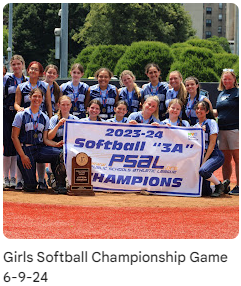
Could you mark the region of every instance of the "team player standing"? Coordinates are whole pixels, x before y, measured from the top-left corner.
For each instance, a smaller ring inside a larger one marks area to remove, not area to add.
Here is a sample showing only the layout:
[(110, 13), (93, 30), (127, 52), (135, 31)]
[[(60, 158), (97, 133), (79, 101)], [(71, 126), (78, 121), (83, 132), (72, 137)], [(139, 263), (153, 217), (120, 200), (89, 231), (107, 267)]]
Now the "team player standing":
[[(50, 171), (52, 171), (55, 178), (55, 192), (60, 193), (66, 193), (65, 171), (61, 162), (63, 139), (63, 126), (66, 119), (86, 121), (103, 121), (135, 124), (142, 123), (146, 124), (189, 127), (200, 125), (206, 133), (206, 151), (200, 171), (200, 175), (207, 181), (215, 184), (215, 190), (212, 194), (209, 185), (204, 183), (203, 193), (217, 197), (228, 190), (230, 175), (223, 172), (225, 181), (222, 183), (213, 175), (213, 171), (223, 165), (225, 152), (228, 161), (230, 156), (228, 152), (219, 150), (216, 142), (218, 134), (218, 126), (214, 120), (208, 118), (212, 112), (212, 105), (208, 97), (200, 92), (200, 85), (196, 77), (189, 77), (183, 82), (181, 74), (177, 71), (171, 72), (169, 76), (169, 84), (161, 81), (161, 70), (157, 64), (151, 63), (145, 67), (145, 72), (150, 81), (141, 88), (136, 85), (134, 74), (128, 70), (123, 71), (120, 76), (120, 83), (122, 87), (118, 90), (110, 81), (113, 75), (108, 68), (100, 68), (95, 74), (98, 83), (92, 86), (80, 81), (84, 74), (84, 68), (79, 64), (74, 64), (70, 72), (72, 80), (64, 83), (59, 87), (56, 81), (58, 74), (58, 68), (53, 65), (47, 66), (44, 72), (42, 65), (35, 61), (30, 63), (27, 70), (29, 76), (28, 80), (23, 76), (24, 62), (21, 56), (14, 56), (11, 62), (13, 73), (4, 76), (4, 120), (8, 123), (4, 140), (4, 160), (9, 163), (5, 165), (4, 174), (4, 187), (16, 187), (15, 170), (9, 162), (16, 162), (16, 153), (18, 153), (18, 164), (20, 171), (17, 177), (21, 178), (24, 191), (34, 191), (38, 185), (40, 189), (44, 189), (45, 163), (49, 163)], [(238, 98), (238, 86), (234, 84), (229, 89), (224, 84), (224, 90), (232, 90), (232, 98)], [(222, 112), (218, 99), (218, 111), (214, 110), (221, 118)], [(38, 169), (39, 182), (36, 179), (36, 162), (40, 165)], [(238, 178), (237, 184), (232, 194), (238, 194)], [(237, 162), (235, 148), (231, 153)], [(238, 127), (234, 123), (235, 133), (238, 133)], [(48, 154), (51, 148), (52, 156), (44, 156)], [(40, 80), (44, 73), (45, 81)], [(236, 165), (236, 176), (239, 169)], [(14, 64), (17, 60), (18, 69)], [(11, 138), (11, 125), (13, 126)]]

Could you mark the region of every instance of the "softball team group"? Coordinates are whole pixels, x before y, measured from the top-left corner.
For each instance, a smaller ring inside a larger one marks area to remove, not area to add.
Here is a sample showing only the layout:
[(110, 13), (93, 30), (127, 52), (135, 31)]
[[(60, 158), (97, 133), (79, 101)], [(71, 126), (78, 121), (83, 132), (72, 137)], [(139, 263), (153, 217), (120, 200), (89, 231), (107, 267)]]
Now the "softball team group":
[[(12, 72), (4, 74), (3, 123), (3, 142), (4, 146), (3, 163), (3, 187), (33, 192), (37, 189), (45, 191), (48, 187), (45, 179), (46, 169), (48, 177), (48, 185), (52, 187), (56, 193), (67, 194), (66, 177), (62, 151), (63, 141), (63, 129), (66, 119), (86, 121), (103, 121), (136, 124), (140, 123), (156, 125), (179, 126), (187, 127), (192, 126), (200, 126), (205, 132), (205, 154), (199, 173), (204, 178), (202, 194), (214, 197), (218, 197), (224, 193), (239, 195), (239, 161), (239, 125), (239, 104), (239, 93), (236, 77), (232, 70), (228, 69), (224, 70), (221, 78), (219, 87), (220, 93), (217, 100), (217, 109), (214, 110), (206, 92), (200, 89), (200, 85), (196, 77), (187, 77), (184, 82), (179, 71), (174, 71), (169, 74), (169, 84), (161, 81), (161, 70), (157, 64), (151, 63), (145, 67), (145, 73), (149, 79), (149, 83), (145, 84), (140, 89), (135, 82), (135, 77), (131, 71), (125, 69), (120, 76), (120, 83), (122, 87), (118, 90), (110, 81), (113, 75), (108, 68), (100, 68), (95, 74), (98, 84), (90, 86), (80, 80), (84, 74), (84, 68), (79, 64), (74, 64), (70, 72), (72, 80), (59, 86), (56, 81), (58, 77), (58, 68), (54, 65), (48, 65), (44, 70), (41, 64), (36, 61), (31, 62), (27, 68), (28, 78), (24, 76), (25, 63), (21, 55), (14, 55), (10, 62)], [(232, 172), (231, 159), (234, 159), (237, 184), (231, 191), (229, 185)], [(213, 172), (223, 165), (223, 183), (214, 176)], [(215, 185), (214, 191), (210, 187), (210, 182)], [(217, 140), (220, 129), (219, 146), (218, 148)], [(217, 125), (214, 115), (219, 119)], [(47, 169), (45, 163), (49, 163)], [(14, 176), (17, 172), (17, 180)]]

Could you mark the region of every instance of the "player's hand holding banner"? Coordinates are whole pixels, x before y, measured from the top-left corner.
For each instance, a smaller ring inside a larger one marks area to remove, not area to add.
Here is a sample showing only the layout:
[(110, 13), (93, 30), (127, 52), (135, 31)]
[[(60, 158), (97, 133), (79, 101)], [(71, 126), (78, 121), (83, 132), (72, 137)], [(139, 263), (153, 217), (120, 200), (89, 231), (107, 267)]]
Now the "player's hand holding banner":
[(71, 163), (72, 157), (82, 151), (92, 158), (92, 184), (95, 191), (132, 192), (137, 192), (144, 190), (162, 195), (188, 196), (192, 196), (196, 197), (201, 196), (202, 182), (199, 174), (199, 170), (202, 158), (204, 143), (203, 131), (199, 128), (156, 126), (141, 124), (136, 125), (99, 122), (83, 122), (67, 120), (65, 124), (64, 139), (65, 143), (64, 148), (64, 154), (68, 180), (71, 182)]

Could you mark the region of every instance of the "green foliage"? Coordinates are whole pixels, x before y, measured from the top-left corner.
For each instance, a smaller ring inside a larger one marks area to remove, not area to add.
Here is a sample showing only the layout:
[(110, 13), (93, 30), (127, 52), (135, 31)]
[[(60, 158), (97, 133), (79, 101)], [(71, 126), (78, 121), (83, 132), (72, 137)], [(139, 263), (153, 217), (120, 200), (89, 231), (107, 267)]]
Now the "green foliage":
[[(147, 63), (155, 62), (161, 67), (163, 80), (165, 79), (170, 70), (177, 69), (186, 77), (194, 74), (202, 81), (217, 81), (224, 67), (234, 68), (237, 75), (239, 65), (238, 56), (231, 54), (229, 44), (226, 38), (212, 37), (206, 40), (201, 40), (197, 38), (193, 38), (194, 32), (191, 25), (191, 18), (180, 3), (69, 3), (69, 63), (80, 62), (84, 67), (86, 76), (93, 76), (94, 72), (102, 66), (106, 66), (116, 74), (120, 74), (125, 69), (131, 69), (138, 79), (146, 79), (144, 68)], [(60, 27), (60, 18), (57, 13), (61, 7), (61, 3), (13, 3), (13, 46), (14, 52), (23, 56), (27, 64), (34, 59), (40, 62), (45, 66), (50, 63), (54, 63), (58, 66), (60, 61), (54, 59), (55, 49), (54, 28)], [(3, 53), (7, 57), (8, 21), (8, 4), (3, 8)]]
[(176, 70), (180, 71), (184, 79), (189, 76), (194, 76), (198, 78), (200, 82), (215, 82), (219, 80), (218, 76), (217, 75), (214, 70), (215, 68), (215, 59), (213, 53), (209, 50), (205, 48), (186, 48), (181, 54), (179, 58), (179, 61), (175, 61), (172, 65), (170, 71)]
[(211, 41), (198, 39), (190, 39), (192, 40), (188, 40), (186, 43), (191, 45), (195, 47), (206, 48), (211, 50), (212, 52), (217, 53), (223, 53), (225, 52), (221, 45), (215, 41)]
[[(28, 66), (30, 61), (36, 60), (40, 62), (44, 65), (46, 65), (46, 58), (50, 47), (54, 47), (54, 37), (53, 32), (54, 26), (53, 22), (59, 18), (56, 12), (61, 5), (52, 4), (40, 4), (36, 3), (31, 5), (32, 4), (17, 4), (13, 5), (13, 45), (15, 48), (16, 53), (21, 54), (24, 58)], [(50, 9), (51, 5), (53, 10), (54, 7), (55, 11)]]
[(122, 57), (118, 62), (115, 69), (114, 73), (118, 75), (124, 70), (127, 69), (131, 70), (135, 75), (137, 79), (147, 79), (145, 73), (144, 69), (147, 64), (151, 62), (157, 63), (161, 69), (162, 73), (162, 77), (166, 78), (170, 66), (173, 61), (173, 58), (171, 54), (169, 46), (163, 43), (157, 42), (148, 42), (142, 41), (144, 42), (137, 42), (128, 47), (125, 53)]
[[(61, 7), (61, 3), (18, 3), (20, 4), (13, 3), (13, 46), (16, 53), (22, 55), (27, 65), (31, 60), (36, 60), (40, 62), (45, 66), (50, 63), (55, 63), (54, 56), (55, 41), (54, 30), (56, 27), (60, 27), (60, 17), (58, 16), (58, 12)], [(89, 11), (88, 7), (84, 9), (83, 4), (79, 3), (80, 4), (71, 3), (69, 6), (69, 49), (68, 53), (70, 59), (78, 54), (78, 51), (83, 48), (83, 45), (78, 44), (72, 40), (72, 37), (76, 32), (83, 25), (85, 18)], [(6, 19), (7, 11), (5, 7), (4, 12), (5, 16), (4, 19)]]
[(231, 53), (231, 51), (228, 40), (226, 39), (228, 38), (213, 36), (207, 39), (209, 41), (213, 41), (219, 44), (227, 53)]
[(181, 63), (183, 62), (175, 62), (171, 67), (170, 72), (176, 70), (180, 71), (184, 79), (190, 76), (194, 76), (198, 78), (200, 82), (218, 82), (219, 80), (219, 79), (217, 75), (214, 71), (214, 70), (208, 67), (206, 68), (202, 68), (198, 69), (198, 70), (191, 65), (187, 62)]
[(6, 58), (7, 56), (8, 40), (8, 31), (6, 26), (4, 24), (3, 26), (3, 54)]
[(239, 81), (239, 60), (237, 60), (235, 64), (233, 66), (234, 72), (236, 76), (238, 83)]
[(126, 47), (122, 45), (100, 45), (95, 48), (93, 52), (90, 56), (89, 59), (90, 61), (85, 72), (85, 77), (93, 76), (96, 71), (97, 70), (102, 67), (105, 67), (113, 71), (115, 67), (117, 62), (121, 57), (124, 53), (126, 49)]
[(170, 44), (178, 41), (182, 42), (186, 40), (191, 36), (194, 35), (190, 15), (186, 12), (181, 4), (173, 3), (90, 3), (90, 11), (86, 18), (84, 26), (74, 35), (73, 39), (78, 42), (83, 42), (87, 45), (96, 45), (103, 44), (107, 45), (114, 44), (120, 44), (129, 45), (133, 42), (144, 40), (149, 41), (161, 41)]
[(222, 72), (224, 68), (233, 68), (234, 64), (238, 61), (239, 58), (238, 55), (232, 54), (228, 54), (228, 53), (226, 54), (214, 54), (215, 62), (215, 70), (218, 75), (221, 76)]
[(212, 52), (209, 50), (205, 48), (187, 48), (181, 53), (180, 57), (180, 61), (184, 62), (187, 61), (193, 66), (194, 66), (197, 68), (201, 65), (201, 66), (206, 67), (214, 68), (215, 66), (215, 60)]
[(185, 48), (189, 48), (193, 46), (189, 44), (186, 43), (188, 42), (183, 42), (185, 43), (175, 43), (171, 45), (171, 51), (173, 56), (176, 61), (179, 60), (181, 54)]
[[(200, 81), (207, 82), (217, 82), (224, 67), (234, 68), (234, 64), (236, 64), (236, 74), (238, 71), (238, 56), (226, 52), (221, 48), (222, 53), (214, 53), (212, 47), (214, 47), (214, 51), (220, 50), (217, 46), (217, 42), (213, 43), (211, 40), (208, 44), (204, 44), (209, 40), (201, 40), (194, 40), (201, 46), (205, 46), (209, 48), (200, 47), (191, 45), (189, 41), (182, 43), (176, 43), (170, 46), (160, 42), (144, 41), (132, 43), (132, 45), (124, 48), (125, 52), (121, 58), (117, 51), (120, 46), (116, 45), (117, 46), (89, 46), (81, 52), (75, 62), (79, 62), (86, 67), (88, 65), (86, 76), (92, 76), (96, 70), (102, 66), (108, 67), (118, 75), (125, 69), (132, 70), (138, 80), (146, 80), (144, 69), (147, 63), (154, 62), (158, 64), (162, 71), (162, 76), (163, 80), (168, 80), (167, 76), (171, 70), (179, 70), (185, 78), (192, 75), (197, 77)], [(117, 52), (118, 56), (115, 56)], [(115, 59), (113, 60), (113, 55)]]
[(90, 58), (93, 52), (96, 48), (96, 46), (89, 46), (85, 48), (77, 55), (77, 57), (74, 62), (75, 63), (80, 63), (84, 68), (84, 70), (86, 70), (88, 63), (89, 65), (90, 59)]
[(233, 66), (239, 58), (237, 55), (231, 54), (225, 51), (225, 50), (229, 51), (230, 50), (228, 42), (225, 38), (212, 37), (207, 40), (193, 39), (187, 41), (183, 43), (176, 43), (171, 46), (172, 53), (175, 59), (175, 61), (171, 67), (170, 71), (174, 70), (178, 70), (182, 73), (184, 78), (191, 75), (195, 76), (201, 81), (207, 82), (218, 81), (222, 73), (222, 69), (226, 67), (233, 68)]

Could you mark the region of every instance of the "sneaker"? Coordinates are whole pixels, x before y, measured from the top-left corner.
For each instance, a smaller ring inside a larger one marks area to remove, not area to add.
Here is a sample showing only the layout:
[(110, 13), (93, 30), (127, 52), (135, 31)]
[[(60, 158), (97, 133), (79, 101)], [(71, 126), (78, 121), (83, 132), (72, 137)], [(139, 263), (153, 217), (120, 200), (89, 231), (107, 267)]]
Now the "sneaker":
[(215, 186), (215, 190), (211, 195), (211, 197), (219, 197), (222, 193), (223, 195), (224, 190), (224, 186), (220, 181), (220, 184), (216, 185)]
[(230, 195), (234, 195), (239, 196), (239, 187), (237, 184), (229, 193)]
[(55, 178), (53, 174), (52, 172), (47, 180), (47, 183), (50, 188), (55, 188), (56, 187), (56, 183)]
[(11, 187), (10, 186), (10, 182), (8, 177), (5, 177), (3, 180), (3, 189)]
[(16, 186), (16, 178), (12, 177), (10, 180), (10, 188), (15, 188)]
[(54, 188), (53, 187), (54, 193), (59, 194), (67, 194), (68, 191), (66, 187), (62, 186), (56, 186), (58, 187)]
[(66, 188), (69, 189), (70, 189), (70, 185), (66, 177)]
[(23, 184), (20, 180), (20, 182), (18, 182), (15, 188), (15, 190), (23, 190)]
[(223, 181), (224, 191), (225, 194), (228, 194), (230, 190), (229, 183), (230, 185), (230, 180), (227, 179)]
[(45, 182), (39, 182), (38, 185), (38, 190), (47, 190), (48, 188), (48, 187), (45, 180), (43, 181)]

